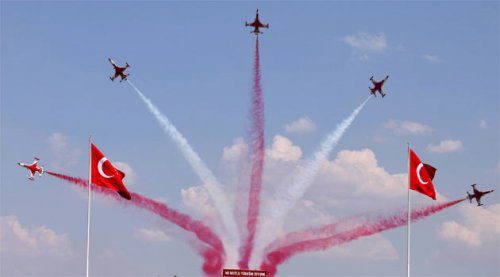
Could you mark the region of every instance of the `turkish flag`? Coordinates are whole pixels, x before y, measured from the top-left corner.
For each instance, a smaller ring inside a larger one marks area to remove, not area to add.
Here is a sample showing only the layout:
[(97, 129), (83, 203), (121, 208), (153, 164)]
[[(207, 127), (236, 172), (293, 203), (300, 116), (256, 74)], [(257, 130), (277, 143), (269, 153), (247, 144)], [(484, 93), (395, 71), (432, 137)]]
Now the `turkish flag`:
[(436, 169), (430, 165), (422, 163), (419, 157), (415, 153), (411, 148), (410, 151), (410, 160), (409, 173), (410, 189), (417, 191), (430, 197), (436, 201), (436, 195), (434, 187), (432, 181), (435, 175)]
[(98, 186), (113, 190), (117, 192), (124, 198), (130, 200), (131, 196), (127, 190), (123, 183), (123, 178), (126, 176), (123, 172), (115, 168), (113, 165), (102, 153), (94, 144), (91, 144), (91, 183)]

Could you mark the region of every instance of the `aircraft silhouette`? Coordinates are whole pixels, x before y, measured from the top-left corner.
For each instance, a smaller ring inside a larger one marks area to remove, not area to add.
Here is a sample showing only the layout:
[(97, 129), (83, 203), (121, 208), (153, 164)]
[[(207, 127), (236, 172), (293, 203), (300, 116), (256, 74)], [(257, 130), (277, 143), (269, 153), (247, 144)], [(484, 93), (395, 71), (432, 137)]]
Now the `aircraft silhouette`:
[(494, 190), (485, 191), (481, 191), (475, 188), (477, 184), (472, 184), (473, 192), (472, 196), (467, 190), (467, 199), (469, 199), (470, 203), (472, 203), (472, 199), (475, 199), (479, 207), (483, 205), (480, 200), (483, 195), (493, 192)]
[(21, 162), (18, 162), (18, 165), (25, 168), (29, 171), (30, 175), (30, 177), (28, 177), (28, 179), (33, 181), (35, 173), (38, 173), (41, 177), (44, 172), (44, 170), (43, 166), (39, 167), (38, 166), (39, 158), (37, 157), (35, 157), (33, 163), (31, 164), (25, 164)]
[(263, 34), (259, 29), (260, 28), (269, 28), (269, 24), (264, 24), (260, 22), (259, 17), (259, 11), (257, 8), (256, 13), (256, 17), (254, 21), (255, 22), (249, 23), (245, 22), (245, 26), (249, 26), (254, 27), (254, 30), (250, 32), (252, 33), (256, 34), (254, 35)]
[(371, 76), (370, 81), (372, 81), (372, 82), (374, 86), (373, 88), (369, 87), (371, 94), (373, 94), (376, 98), (376, 93), (377, 91), (382, 95), (380, 96), (385, 97), (386, 94), (383, 92), (382, 87), (385, 82), (389, 77), (388, 74), (384, 79), (379, 82), (375, 81), (373, 76)]
[(110, 57), (109, 60), (110, 64), (111, 63), (114, 68), (115, 72), (114, 76), (110, 76), (111, 81), (114, 81), (115, 78), (120, 77), (121, 77), (120, 83), (121, 82), (125, 80), (126, 80), (129, 75), (130, 74), (125, 74), (124, 72), (129, 66), (128, 62), (127, 64), (126, 62), (124, 67), (119, 67)]

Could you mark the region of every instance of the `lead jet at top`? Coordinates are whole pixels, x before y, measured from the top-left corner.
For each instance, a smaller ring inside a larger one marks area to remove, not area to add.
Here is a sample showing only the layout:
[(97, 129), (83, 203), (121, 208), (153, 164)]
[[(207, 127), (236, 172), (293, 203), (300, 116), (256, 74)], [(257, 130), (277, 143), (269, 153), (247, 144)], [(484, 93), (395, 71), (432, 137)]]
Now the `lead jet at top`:
[(269, 24), (264, 24), (260, 22), (259, 17), (259, 11), (257, 8), (256, 13), (256, 17), (254, 21), (255, 22), (249, 23), (245, 22), (245, 26), (247, 27), (249, 26), (254, 27), (254, 30), (250, 32), (252, 33), (256, 34), (254, 35), (263, 34), (259, 29), (260, 28), (269, 28)]
[(370, 81), (372, 81), (372, 82), (374, 86), (373, 88), (369, 87), (370, 90), (372, 95), (374, 95), (374, 97), (376, 97), (376, 93), (377, 91), (382, 95), (380, 96), (385, 97), (386, 94), (383, 92), (382, 87), (387, 79), (389, 78), (388, 74), (384, 79), (379, 82), (375, 81), (373, 76), (371, 76)]
[(477, 189), (476, 188), (476, 184), (472, 184), (474, 185), (471, 185), (473, 189), (473, 194), (471, 195), (467, 190), (467, 199), (469, 199), (470, 203), (472, 203), (472, 199), (475, 199), (479, 207), (483, 205), (480, 200), (483, 195), (493, 192), (494, 190), (485, 191), (481, 191)]
[(26, 164), (19, 162), (18, 165), (25, 168), (29, 171), (30, 175), (30, 176), (28, 179), (33, 181), (35, 173), (38, 173), (40, 177), (44, 173), (44, 169), (43, 166), (39, 167), (37, 165), (39, 161), (39, 158), (35, 157), (33, 163), (28, 165), (29, 164)]
[(114, 79), (120, 76), (121, 78), (120, 82), (126, 80), (129, 75), (130, 74), (125, 74), (124, 71), (129, 67), (129, 63), (125, 63), (125, 67), (119, 67), (110, 57), (109, 60), (110, 64), (111, 63), (114, 68), (115, 72), (114, 76), (110, 76), (111, 81), (114, 81)]

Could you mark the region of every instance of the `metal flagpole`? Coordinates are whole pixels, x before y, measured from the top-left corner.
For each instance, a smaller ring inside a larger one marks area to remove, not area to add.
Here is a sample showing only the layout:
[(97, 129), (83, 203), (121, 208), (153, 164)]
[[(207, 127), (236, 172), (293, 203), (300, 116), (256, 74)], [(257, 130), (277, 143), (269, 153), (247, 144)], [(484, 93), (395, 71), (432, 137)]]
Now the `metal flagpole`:
[(91, 174), (92, 170), (91, 171), (92, 161), (92, 137), (89, 137), (89, 169), (88, 190), (88, 201), (87, 222), (87, 237), (86, 268), (86, 277), (89, 277), (89, 264), (90, 244), (90, 230), (91, 210), (91, 178), (92, 178)]
[(410, 277), (410, 227), (411, 221), (410, 200), (410, 151), (410, 144), (408, 141), (408, 147), (407, 151), (408, 157), (408, 187), (407, 198), (408, 202), (407, 213), (407, 277)]

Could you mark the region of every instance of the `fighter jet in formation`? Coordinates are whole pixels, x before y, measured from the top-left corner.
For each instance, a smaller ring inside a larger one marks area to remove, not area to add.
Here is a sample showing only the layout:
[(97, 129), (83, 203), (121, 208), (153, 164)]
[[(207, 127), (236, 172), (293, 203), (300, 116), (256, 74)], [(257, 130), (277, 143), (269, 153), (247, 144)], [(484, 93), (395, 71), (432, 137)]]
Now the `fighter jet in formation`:
[(379, 82), (375, 81), (373, 76), (371, 76), (370, 81), (372, 81), (372, 82), (374, 86), (373, 88), (369, 87), (370, 90), (372, 95), (374, 95), (374, 97), (376, 97), (376, 93), (377, 91), (382, 95), (380, 96), (385, 97), (386, 94), (383, 92), (382, 87), (387, 79), (389, 78), (388, 74), (384, 79)]
[(473, 184), (471, 185), (473, 189), (472, 196), (467, 190), (467, 199), (469, 199), (470, 203), (472, 203), (472, 199), (475, 199), (477, 203), (478, 206), (482, 206), (483, 205), (480, 200), (483, 195), (493, 192), (494, 190), (485, 191), (481, 191), (477, 189), (476, 188), (476, 184)]
[(38, 166), (39, 158), (37, 157), (35, 157), (33, 163), (28, 165), (29, 164), (26, 164), (19, 162), (18, 165), (25, 168), (29, 171), (30, 175), (30, 176), (28, 179), (33, 181), (35, 173), (38, 173), (40, 177), (44, 173), (44, 169), (43, 166), (39, 167)]
[(254, 27), (254, 30), (250, 32), (252, 33), (256, 34), (254, 35), (263, 34), (259, 29), (260, 28), (269, 28), (269, 24), (264, 24), (260, 22), (259, 17), (259, 11), (257, 8), (256, 13), (256, 17), (254, 21), (255, 22), (249, 23), (245, 22), (245, 26), (247, 27), (249, 26)]
[(127, 64), (126, 62), (124, 67), (120, 67), (110, 58), (109, 57), (109, 62), (111, 63), (114, 68), (115, 72), (114, 76), (110, 76), (111, 81), (114, 81), (115, 78), (120, 77), (121, 77), (120, 83), (121, 82), (125, 80), (126, 80), (129, 75), (130, 74), (125, 74), (124, 72), (129, 66), (128, 62)]

